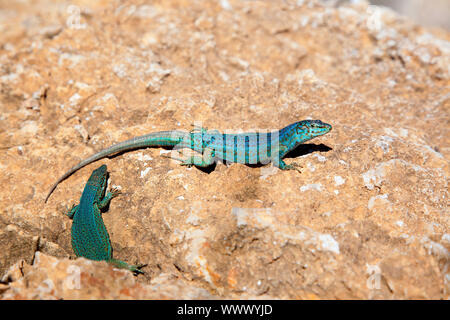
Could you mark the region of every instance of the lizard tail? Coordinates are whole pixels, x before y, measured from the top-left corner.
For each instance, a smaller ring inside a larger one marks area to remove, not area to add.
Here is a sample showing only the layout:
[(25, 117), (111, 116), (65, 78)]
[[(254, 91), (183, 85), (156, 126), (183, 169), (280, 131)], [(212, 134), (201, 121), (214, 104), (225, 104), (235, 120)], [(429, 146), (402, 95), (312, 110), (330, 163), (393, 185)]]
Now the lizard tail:
[(66, 179), (79, 169), (89, 164), (98, 160), (118, 153), (142, 148), (153, 147), (174, 147), (178, 145), (183, 146), (189, 141), (190, 137), (189, 133), (182, 131), (162, 131), (160, 132), (156, 132), (141, 136), (136, 137), (113, 145), (91, 156), (80, 162), (75, 166), (70, 169), (55, 182), (50, 189), (44, 201), (46, 203), (52, 193), (60, 183)]

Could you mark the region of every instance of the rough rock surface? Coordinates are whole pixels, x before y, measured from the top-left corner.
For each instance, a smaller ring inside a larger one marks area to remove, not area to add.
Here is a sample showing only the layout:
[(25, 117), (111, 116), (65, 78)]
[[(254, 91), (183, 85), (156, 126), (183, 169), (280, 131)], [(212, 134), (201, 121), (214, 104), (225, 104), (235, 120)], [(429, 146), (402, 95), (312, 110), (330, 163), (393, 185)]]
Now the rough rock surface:
[[(450, 141), (449, 127), (450, 95), (450, 34), (444, 30), (423, 28), (385, 8), (369, 6), (365, 3), (335, 7), (316, 1), (188, 1), (184, 0), (138, 1), (40, 1), (28, 3), (17, 1), (2, 2), (0, 9), (0, 192), (0, 275), (4, 275), (0, 290), (2, 298), (172, 298), (391, 299), (448, 299), (450, 286), (449, 259), (450, 242), (448, 196)], [(189, 128), (194, 123), (213, 129), (241, 131), (277, 129), (298, 120), (319, 119), (333, 125), (333, 131), (299, 148), (286, 162), (298, 162), (303, 165), (302, 173), (271, 168), (219, 164), (211, 171), (187, 168), (159, 155), (167, 151), (156, 148), (130, 152), (89, 165), (60, 184), (46, 205), (43, 200), (54, 181), (78, 161), (111, 144), (152, 131)], [(89, 174), (102, 163), (109, 165), (111, 185), (121, 186), (123, 194), (114, 200), (103, 217), (111, 237), (115, 257), (131, 263), (147, 263), (146, 275), (136, 277), (101, 262), (66, 258), (73, 255), (70, 243), (70, 220), (63, 215), (65, 208), (78, 201)], [(74, 270), (79, 270), (81, 286), (66, 285)]]
[(0, 291), (4, 291), (2, 299), (85, 299), (89, 298), (100, 299), (178, 299), (182, 296), (186, 299), (218, 299), (219, 297), (211, 295), (207, 290), (188, 284), (184, 280), (177, 279), (172, 275), (162, 273), (153, 279), (149, 285), (137, 282), (129, 271), (114, 269), (105, 262), (95, 262), (82, 258), (74, 260), (60, 259), (37, 252), (32, 267), (22, 260), (13, 265), (4, 277), (3, 282), (10, 282), (9, 286), (0, 287)]

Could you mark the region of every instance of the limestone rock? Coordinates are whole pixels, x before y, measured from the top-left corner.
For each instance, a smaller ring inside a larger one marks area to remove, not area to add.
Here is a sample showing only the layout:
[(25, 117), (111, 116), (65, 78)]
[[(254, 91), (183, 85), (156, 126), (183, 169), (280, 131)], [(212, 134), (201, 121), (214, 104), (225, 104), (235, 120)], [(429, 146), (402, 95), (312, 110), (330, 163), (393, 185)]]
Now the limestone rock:
[[(449, 299), (449, 259), (450, 241), (448, 195), (449, 188), (450, 32), (425, 28), (385, 8), (367, 5), (364, 1), (336, 6), (318, 1), (277, 0), (269, 1), (128, 1), (123, 3), (100, 1), (39, 1), (28, 3), (9, 1), (0, 8), (0, 197), (0, 272), (5, 275), (0, 290), (1, 298), (14, 299), (212, 298), (353, 299)], [(277, 129), (303, 119), (319, 119), (333, 125), (333, 131), (302, 146), (286, 158), (287, 163), (297, 162), (303, 166), (302, 172), (284, 171), (268, 166), (251, 167), (240, 164), (218, 164), (212, 171), (187, 168), (159, 155), (167, 150), (157, 148), (133, 151), (102, 160), (81, 169), (59, 185), (46, 205), (43, 201), (51, 185), (68, 169), (94, 152), (131, 137), (161, 130), (190, 130), (192, 124), (227, 132)], [(146, 263), (146, 275), (135, 278), (128, 272), (82, 259), (71, 260), (70, 221), (62, 212), (78, 201), (89, 175), (102, 164), (108, 164), (111, 185), (120, 186), (123, 194), (113, 200), (103, 217), (111, 238), (115, 257), (131, 263)], [(72, 269), (80, 270), (81, 290), (68, 290), (64, 281)]]
[(178, 299), (182, 296), (186, 299), (209, 299), (216, 298), (204, 289), (189, 285), (168, 275), (162, 274), (152, 280), (152, 284), (148, 285), (136, 282), (132, 274), (128, 271), (113, 268), (105, 262), (95, 262), (82, 258), (74, 260), (56, 258), (37, 252), (35, 260), (32, 266), (20, 261), (13, 266), (4, 277), (3, 282), (10, 282), (9, 286), (3, 289), (3, 299), (122, 299)]

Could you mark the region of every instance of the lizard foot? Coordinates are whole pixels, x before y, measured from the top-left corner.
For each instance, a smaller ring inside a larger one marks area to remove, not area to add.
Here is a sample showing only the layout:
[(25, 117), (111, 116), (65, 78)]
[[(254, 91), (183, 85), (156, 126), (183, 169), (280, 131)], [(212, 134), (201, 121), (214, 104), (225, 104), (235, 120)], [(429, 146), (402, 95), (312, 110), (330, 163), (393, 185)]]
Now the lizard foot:
[(140, 270), (140, 269), (146, 266), (147, 266), (147, 264), (143, 264), (131, 265), (121, 260), (115, 259), (109, 259), (111, 260), (107, 260), (107, 262), (118, 268), (125, 269), (129, 270), (130, 271), (135, 275), (141, 274), (145, 274), (146, 273)]
[(66, 207), (66, 210), (64, 214), (70, 218), (71, 220), (75, 214), (77, 210), (78, 205), (72, 204), (71, 208)]
[(195, 164), (192, 157), (190, 157), (186, 159), (184, 159), (172, 156), (165, 155), (161, 155), (161, 157), (169, 158), (173, 160), (176, 160), (181, 162), (180, 165), (189, 167), (189, 168), (193, 166)]
[(194, 165), (190, 162), (188, 162), (187, 160), (180, 163), (181, 166), (185, 166), (189, 168), (190, 168)]
[(291, 165), (286, 165), (286, 169), (291, 170), (295, 170), (299, 172), (300, 174), (301, 172), (300, 168), (301, 168), (303, 167), (299, 164), (294, 162), (295, 163), (289, 164)]
[(208, 129), (201, 126), (199, 126), (195, 124), (191, 124), (192, 130), (191, 129), (190, 133), (200, 133), (204, 134), (206, 133)]
[(129, 270), (133, 272), (134, 275), (143, 274), (145, 274), (145, 272), (141, 270), (140, 269), (147, 266), (147, 264), (139, 264), (137, 265), (131, 265), (129, 266)]
[(112, 187), (109, 192), (112, 194), (112, 197), (115, 197), (121, 194), (122, 193), (120, 189), (117, 187)]

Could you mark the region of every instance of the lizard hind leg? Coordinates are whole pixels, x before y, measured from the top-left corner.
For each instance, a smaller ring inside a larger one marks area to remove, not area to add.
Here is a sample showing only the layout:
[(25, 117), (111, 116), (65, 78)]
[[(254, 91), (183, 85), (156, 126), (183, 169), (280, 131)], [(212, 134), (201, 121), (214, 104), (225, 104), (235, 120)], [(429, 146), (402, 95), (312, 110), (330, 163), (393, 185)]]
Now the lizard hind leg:
[(164, 158), (168, 158), (173, 160), (180, 161), (181, 163), (181, 165), (192, 166), (192, 162), (191, 164), (189, 160), (190, 156), (188, 159), (185, 159), (172, 155), (161, 154), (160, 156)]
[(194, 124), (191, 124), (192, 128), (193, 129), (189, 132), (192, 133), (199, 133), (203, 134), (207, 133), (208, 129), (204, 127)]
[(77, 205), (73, 204), (71, 209), (67, 209), (67, 212), (63, 213), (71, 219), (73, 219), (74, 215), (77, 213), (79, 205)]
[(192, 124), (193, 129), (189, 132), (192, 133), (198, 133), (214, 135), (220, 135), (222, 134), (219, 130), (215, 129), (209, 130), (209, 129), (202, 126), (196, 125), (197, 124)]
[(107, 260), (107, 262), (118, 268), (122, 269), (126, 269), (132, 271), (135, 275), (140, 274), (144, 274), (144, 272), (140, 270), (142, 268), (146, 266), (146, 264), (131, 265), (121, 260), (115, 259), (112, 258), (112, 259)]
[(205, 148), (201, 157), (193, 155), (190, 156), (185, 159), (180, 158), (172, 155), (161, 155), (162, 157), (169, 158), (175, 160), (180, 161), (182, 166), (186, 166), (190, 167), (194, 165), (200, 167), (208, 167), (215, 163), (214, 152), (214, 150), (210, 148)]

